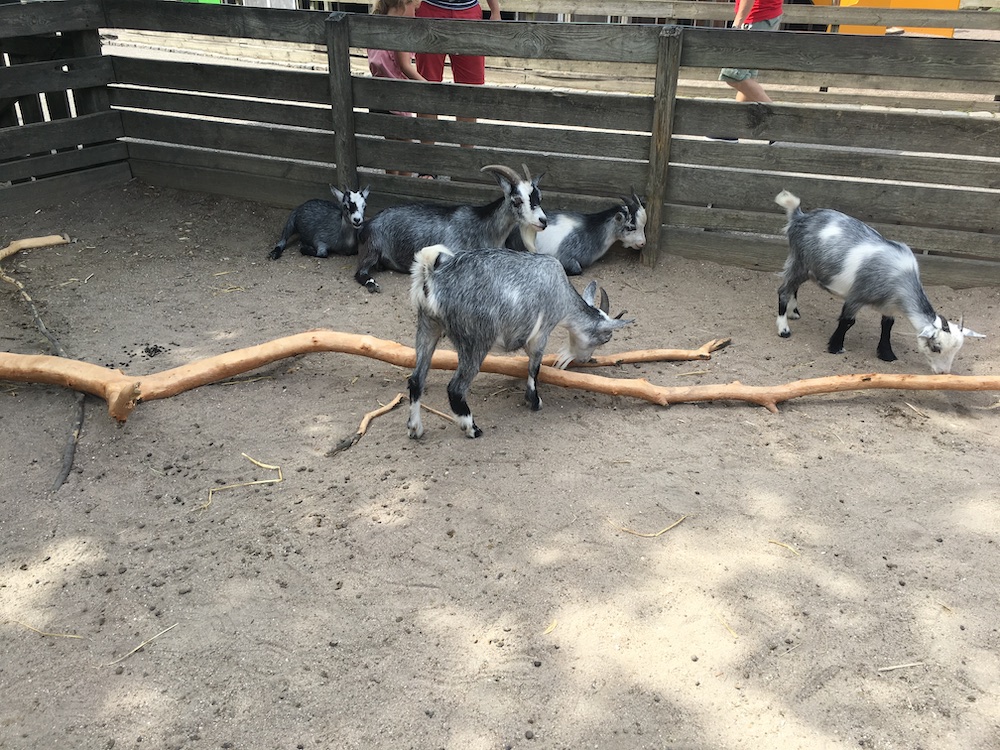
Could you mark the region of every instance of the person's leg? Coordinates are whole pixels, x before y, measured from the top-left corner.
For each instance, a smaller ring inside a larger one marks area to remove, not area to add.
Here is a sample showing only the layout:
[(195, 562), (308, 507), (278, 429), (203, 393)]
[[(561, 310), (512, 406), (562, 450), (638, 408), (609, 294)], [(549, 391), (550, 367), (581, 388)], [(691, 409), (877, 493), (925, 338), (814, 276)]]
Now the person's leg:
[(736, 100), (742, 102), (770, 102), (772, 101), (756, 78), (751, 77), (740, 81), (725, 80), (726, 83), (737, 91)]

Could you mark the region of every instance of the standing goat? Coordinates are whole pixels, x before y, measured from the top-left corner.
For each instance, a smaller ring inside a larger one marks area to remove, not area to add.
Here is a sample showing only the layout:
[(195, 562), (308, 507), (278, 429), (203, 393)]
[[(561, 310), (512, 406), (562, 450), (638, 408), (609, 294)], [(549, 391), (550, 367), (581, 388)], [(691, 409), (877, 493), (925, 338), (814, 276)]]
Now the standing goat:
[(605, 255), (615, 241), (620, 241), (628, 249), (642, 249), (645, 244), (646, 211), (640, 198), (633, 192), (631, 198), (622, 197), (622, 203), (599, 212), (587, 214), (567, 211), (549, 212), (546, 230), (538, 235), (530, 226), (516, 229), (507, 237), (506, 247), (524, 251), (533, 249), (537, 253), (555, 256), (562, 264), (567, 275), (579, 275), (586, 268)]
[(474, 421), (465, 396), (489, 351), (495, 346), (507, 352), (523, 348), (529, 357), (526, 400), (533, 411), (542, 406), (535, 386), (545, 346), (553, 328), (562, 323), (570, 337), (555, 366), (563, 369), (572, 361), (587, 362), (597, 347), (609, 341), (613, 331), (633, 322), (607, 316), (608, 299), (602, 288), (600, 308), (593, 304), (598, 285), (593, 281), (581, 296), (570, 283), (558, 261), (548, 256), (520, 252), (505, 248), (485, 248), (454, 252), (441, 244), (421, 249), (412, 266), (411, 300), (417, 313), (416, 366), (409, 380), (410, 411), (407, 428), (411, 439), (423, 436), (420, 402), (432, 355), (442, 335), (449, 336), (458, 354), (458, 368), (447, 388), (451, 408), (458, 416), (458, 424), (470, 439), (483, 434)]
[(297, 234), (299, 238), (301, 254), (309, 256), (323, 258), (331, 254), (342, 255), (355, 255), (358, 251), (358, 229), (363, 225), (369, 186), (359, 191), (339, 190), (331, 185), (331, 191), (338, 202), (319, 199), (308, 200), (292, 211), (287, 220), (281, 237), (269, 255), (270, 259), (275, 260), (281, 257), (289, 240)]
[(917, 262), (908, 245), (885, 239), (867, 224), (834, 210), (823, 208), (804, 213), (800, 208), (800, 199), (784, 190), (774, 200), (786, 210), (789, 222), (786, 228), (790, 251), (784, 266), (783, 281), (779, 289), (777, 326), (780, 337), (791, 336), (788, 319), (798, 319), (797, 290), (802, 283), (811, 278), (822, 287), (845, 300), (837, 328), (829, 340), (828, 352), (842, 354), (846, 332), (854, 325), (857, 312), (864, 306), (874, 307), (882, 313), (881, 334), (877, 349), (878, 357), (886, 362), (897, 360), (889, 341), (895, 312), (903, 313), (917, 332), (918, 349), (926, 356), (934, 373), (949, 374), (955, 356), (967, 337), (983, 337), (959, 323), (949, 322), (935, 312), (920, 282)]
[(539, 231), (546, 228), (546, 217), (540, 206), (541, 197), (537, 185), (542, 175), (532, 179), (525, 166), (525, 178), (521, 178), (514, 170), (502, 165), (486, 165), (480, 171), (493, 173), (504, 193), (502, 197), (485, 206), (424, 204), (406, 204), (387, 208), (365, 224), (360, 233), (362, 251), (355, 279), (371, 292), (379, 292), (380, 288), (369, 272), (376, 267), (408, 272), (416, 254), (423, 247), (441, 243), (456, 251), (474, 248), (500, 246), (514, 227), (527, 225)]

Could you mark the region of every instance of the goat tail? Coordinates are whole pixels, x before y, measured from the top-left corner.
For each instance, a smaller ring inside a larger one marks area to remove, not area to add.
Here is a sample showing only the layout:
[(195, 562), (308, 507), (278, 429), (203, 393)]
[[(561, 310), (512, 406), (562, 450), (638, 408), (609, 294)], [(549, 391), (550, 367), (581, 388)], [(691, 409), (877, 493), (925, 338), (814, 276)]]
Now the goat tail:
[(415, 310), (428, 309), (434, 309), (435, 305), (432, 299), (433, 293), (433, 273), (443, 258), (451, 257), (455, 254), (443, 244), (438, 244), (425, 247), (416, 253), (411, 268), (411, 302)]
[(782, 190), (774, 199), (775, 203), (785, 208), (787, 215), (789, 219), (793, 218), (797, 212), (800, 212), (800, 208), (801, 200), (796, 196), (787, 190)]

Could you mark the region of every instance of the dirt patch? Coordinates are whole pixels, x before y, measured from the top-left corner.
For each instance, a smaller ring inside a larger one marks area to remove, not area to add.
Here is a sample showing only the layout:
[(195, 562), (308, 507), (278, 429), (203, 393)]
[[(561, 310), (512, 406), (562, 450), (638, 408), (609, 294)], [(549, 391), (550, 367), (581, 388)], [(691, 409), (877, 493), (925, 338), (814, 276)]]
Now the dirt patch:
[[(328, 458), (327, 450), (357, 429), (360, 416), (404, 390), (408, 371), (363, 358), (320, 353), (291, 359), (227, 382), (142, 405), (120, 426), (91, 398), (73, 471), (64, 487), (50, 494), (73, 417), (74, 394), (58, 387), (0, 382), (0, 689), (0, 748), (567, 748), (758, 747), (994, 748), (1000, 745), (997, 460), (998, 393), (868, 392), (796, 400), (775, 414), (740, 403), (666, 407), (542, 386), (543, 411), (526, 409), (521, 382), (482, 373), (473, 384), (471, 403), (484, 437), (470, 441), (454, 426), (427, 414), (424, 440), (407, 440), (404, 407), (380, 418), (354, 447)], [(20, 253), (3, 265), (28, 287), (47, 323), (73, 357), (141, 375), (319, 326), (413, 342), (406, 276), (380, 272), (381, 295), (369, 295), (352, 280), (353, 259), (266, 258), (286, 216), (279, 208), (133, 184), (6, 221), (1, 241), (66, 231), (74, 244)], [(866, 312), (848, 336), (846, 356), (823, 352), (840, 304), (814, 286), (801, 291), (803, 314), (787, 341), (774, 328), (776, 276), (666, 257), (653, 272), (617, 251), (590, 270), (636, 321), (607, 350), (696, 346), (716, 337), (734, 338), (711, 362), (628, 366), (608, 373), (668, 385), (732, 382), (767, 384), (848, 372), (927, 372), (904, 320), (898, 326), (895, 365), (875, 360), (878, 316)], [(990, 336), (967, 344), (956, 360), (958, 374), (996, 374), (998, 291), (928, 290), (937, 308)], [(12, 287), (0, 289), (3, 349), (21, 353), (49, 352)], [(446, 372), (430, 376), (427, 404), (447, 411)]]

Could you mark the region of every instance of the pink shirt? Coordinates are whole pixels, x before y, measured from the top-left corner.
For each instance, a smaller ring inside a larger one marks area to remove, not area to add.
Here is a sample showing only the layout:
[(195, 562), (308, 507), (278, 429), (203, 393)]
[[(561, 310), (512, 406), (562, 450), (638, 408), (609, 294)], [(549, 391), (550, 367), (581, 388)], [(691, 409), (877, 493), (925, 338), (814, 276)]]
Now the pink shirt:
[[(407, 76), (399, 66), (395, 51), (379, 49), (367, 49), (370, 71), (374, 77), (389, 78), (406, 80)], [(393, 114), (412, 117), (415, 113), (409, 112), (392, 111)]]

